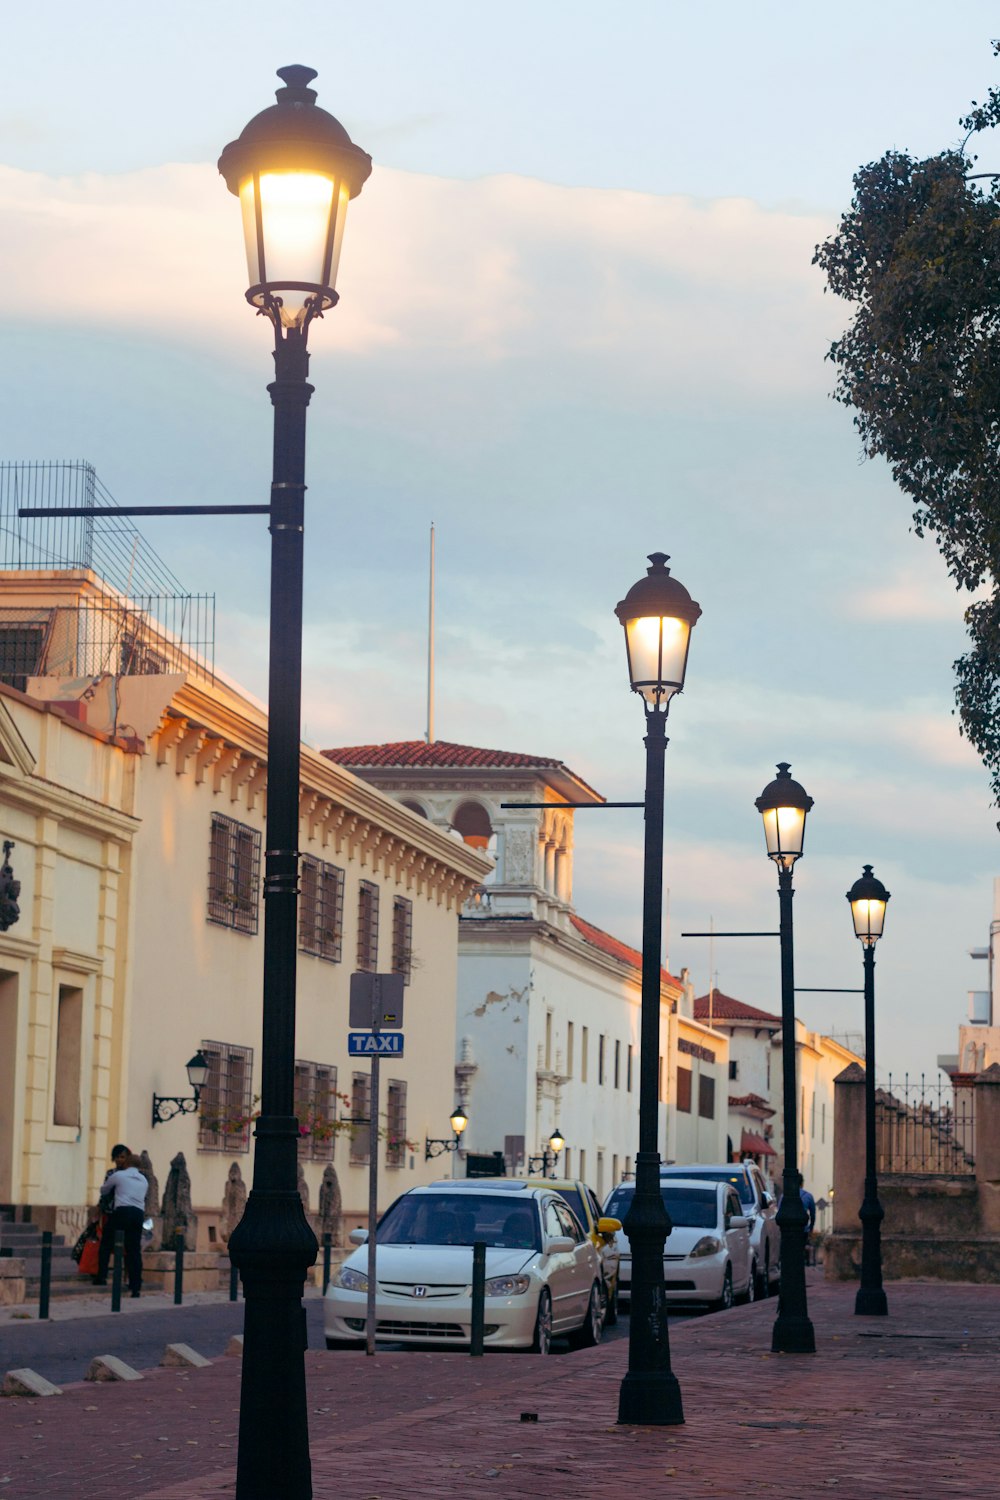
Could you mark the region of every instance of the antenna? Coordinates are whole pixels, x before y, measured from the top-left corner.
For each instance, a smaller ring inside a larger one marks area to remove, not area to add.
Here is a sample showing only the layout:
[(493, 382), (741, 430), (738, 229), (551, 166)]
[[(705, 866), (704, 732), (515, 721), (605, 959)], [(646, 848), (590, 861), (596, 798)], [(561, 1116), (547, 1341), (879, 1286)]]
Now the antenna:
[(434, 611), (435, 575), (435, 529), (433, 521), (430, 527), (429, 554), (428, 644), (427, 685), (427, 719), (426, 740), (429, 745), (434, 742)]
[(709, 982), (708, 1005), (708, 1023), (710, 1029), (714, 1029), (714, 917), (710, 916), (709, 925), (710, 932), (709, 947)]

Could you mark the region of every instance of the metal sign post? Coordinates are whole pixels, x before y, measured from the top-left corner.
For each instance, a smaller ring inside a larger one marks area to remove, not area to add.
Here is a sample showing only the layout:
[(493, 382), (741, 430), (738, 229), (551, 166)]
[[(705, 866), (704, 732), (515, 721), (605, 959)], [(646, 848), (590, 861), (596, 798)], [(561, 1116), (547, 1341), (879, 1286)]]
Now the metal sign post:
[[(377, 1051), (371, 1055), (371, 1067), (369, 1117), (369, 1177), (368, 1232), (366, 1334), (366, 1356), (375, 1356), (376, 1302), (376, 1232), (377, 1210), (378, 1154), (378, 1115), (380, 1059)], [(373, 1015), (373, 1033), (378, 1034), (377, 1017)]]

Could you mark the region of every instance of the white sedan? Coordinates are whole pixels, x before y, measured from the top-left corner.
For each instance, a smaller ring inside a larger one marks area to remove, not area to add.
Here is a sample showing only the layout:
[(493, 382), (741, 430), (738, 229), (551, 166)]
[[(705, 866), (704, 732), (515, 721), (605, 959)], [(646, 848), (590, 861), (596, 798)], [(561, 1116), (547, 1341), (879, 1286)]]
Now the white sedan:
[[(599, 1343), (603, 1329), (604, 1303), (601, 1291), (601, 1264), (595, 1249), (560, 1194), (513, 1179), (463, 1184), (446, 1181), (412, 1189), (395, 1202), (379, 1221), (376, 1239), (376, 1338), (413, 1345), (468, 1345), (471, 1339), (473, 1244), (486, 1244), (485, 1348), (526, 1349), (548, 1354), (553, 1336), (566, 1334), (579, 1346)], [(366, 1333), (368, 1249), (364, 1230), (351, 1235), (360, 1245), (341, 1266), (328, 1287), (324, 1307), (324, 1329), (328, 1349), (363, 1347)]]
[[(718, 1311), (729, 1308), (735, 1299), (752, 1301), (755, 1294), (755, 1266), (751, 1250), (749, 1220), (744, 1216), (737, 1192), (729, 1183), (671, 1177), (660, 1179), (660, 1192), (673, 1225), (665, 1243), (663, 1262), (666, 1300), (683, 1303), (706, 1303)], [(619, 1300), (630, 1300), (632, 1269), (631, 1247), (623, 1229), (619, 1234)], [(635, 1184), (628, 1181), (612, 1191), (605, 1206), (605, 1214), (624, 1220), (633, 1200)]]

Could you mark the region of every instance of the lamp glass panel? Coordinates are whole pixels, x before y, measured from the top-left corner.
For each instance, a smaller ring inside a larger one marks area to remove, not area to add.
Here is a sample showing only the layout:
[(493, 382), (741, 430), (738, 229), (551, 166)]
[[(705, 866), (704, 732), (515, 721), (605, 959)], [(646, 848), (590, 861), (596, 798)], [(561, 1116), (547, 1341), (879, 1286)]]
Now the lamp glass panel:
[(851, 906), (855, 932), (856, 936), (863, 941), (868, 940), (874, 941), (882, 936), (886, 906), (886, 901), (874, 899), (860, 899), (851, 902)]
[[(349, 194), (346, 185), (340, 185), (336, 204), (334, 199), (335, 183), (330, 176), (313, 172), (267, 172), (260, 174), (260, 209), (265, 264), (259, 262), (256, 217), (257, 206), (253, 176), (247, 177), (241, 185), (240, 192), (250, 285), (266, 284), (282, 296), (282, 322), (289, 327), (301, 322), (309, 290), (282, 290), (292, 283), (306, 283), (310, 289), (335, 283)], [(325, 261), (332, 212), (338, 216), (334, 228), (333, 251), (328, 279)]]
[(797, 807), (779, 807), (764, 810), (762, 814), (768, 855), (780, 863), (793, 862), (802, 852), (804, 838), (805, 810)]
[(467, 1117), (461, 1109), (454, 1111), (450, 1118), (450, 1122), (453, 1130), (456, 1135), (461, 1135), (467, 1125), (468, 1121)]
[(625, 622), (630, 671), (632, 684), (652, 707), (665, 704), (674, 693), (682, 689), (690, 634), (690, 622), (679, 618), (654, 616), (630, 619)]
[(186, 1069), (190, 1085), (195, 1089), (199, 1089), (205, 1084), (209, 1071), (208, 1064), (200, 1060), (200, 1054), (186, 1065)]

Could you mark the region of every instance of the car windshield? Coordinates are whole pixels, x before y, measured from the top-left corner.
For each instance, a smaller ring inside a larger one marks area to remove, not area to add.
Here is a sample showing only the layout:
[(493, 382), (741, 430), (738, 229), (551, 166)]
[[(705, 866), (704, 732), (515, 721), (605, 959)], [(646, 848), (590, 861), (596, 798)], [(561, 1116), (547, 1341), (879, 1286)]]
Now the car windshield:
[[(717, 1196), (714, 1188), (673, 1187), (661, 1181), (661, 1195), (674, 1227), (713, 1228), (717, 1222)], [(634, 1184), (622, 1184), (612, 1195), (605, 1208), (606, 1214), (623, 1220), (632, 1202), (634, 1191)]]
[(689, 1175), (694, 1178), (729, 1183), (737, 1190), (742, 1204), (746, 1206), (753, 1206), (756, 1201), (755, 1191), (748, 1174), (736, 1169), (728, 1170), (721, 1168), (713, 1170), (701, 1169), (695, 1166), (685, 1170), (684, 1175)]
[(387, 1211), (377, 1226), (376, 1244), (415, 1245), (456, 1245), (471, 1246), (479, 1240), (492, 1248), (541, 1249), (536, 1200), (503, 1193), (436, 1192), (405, 1194)]

